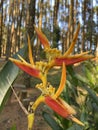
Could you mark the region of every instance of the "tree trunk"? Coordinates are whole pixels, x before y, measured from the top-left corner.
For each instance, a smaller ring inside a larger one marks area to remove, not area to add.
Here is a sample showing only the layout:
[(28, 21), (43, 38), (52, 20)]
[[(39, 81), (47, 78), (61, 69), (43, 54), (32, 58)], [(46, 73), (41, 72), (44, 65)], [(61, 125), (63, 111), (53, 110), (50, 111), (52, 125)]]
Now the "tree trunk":
[(93, 1), (91, 0), (90, 2), (91, 6), (91, 10), (90, 19), (89, 19), (91, 23), (90, 31), (91, 29), (90, 34), (90, 50), (92, 50), (92, 44), (93, 40), (92, 42), (93, 35), (92, 31), (93, 33)]
[(59, 5), (59, 0), (55, 0), (54, 11), (53, 24), (55, 27), (57, 24), (58, 13)]
[[(27, 31), (30, 37), (31, 40), (34, 35), (34, 30), (35, 16), (35, 6), (36, 0), (31, 0), (29, 4), (29, 21), (27, 23), (29, 24), (25, 27), (27, 27)], [(26, 73), (24, 72), (23, 76), (24, 78), (24, 85), (27, 87), (31, 87), (30, 80), (31, 80), (31, 76), (30, 76)], [(27, 59), (28, 62), (28, 54), (26, 59)]]
[(85, 43), (84, 45), (85, 41), (85, 34), (86, 22), (86, 0), (84, 0), (83, 7), (82, 8), (82, 12), (83, 24), (82, 37), (82, 43), (81, 52), (83, 52), (85, 48)]
[(2, 33), (3, 29), (2, 31), (3, 23), (3, 0), (1, 0), (1, 18), (0, 25), (1, 23), (0, 28), (0, 58), (2, 54)]
[(75, 1), (71, 0), (70, 13), (70, 22), (71, 26), (70, 30), (71, 34), (70, 36), (72, 37), (70, 37), (72, 42), (74, 31), (74, 2)]
[[(43, 12), (42, 14), (43, 6), (43, 0), (40, 0), (39, 3), (39, 21), (38, 26), (41, 31), (42, 25), (42, 20)], [(40, 58), (40, 40), (38, 38), (36, 48), (36, 60), (39, 60)]]
[(10, 56), (11, 54), (11, 31), (9, 27), (9, 26), (8, 24), (7, 35), (7, 39), (6, 52), (6, 59), (7, 61)]

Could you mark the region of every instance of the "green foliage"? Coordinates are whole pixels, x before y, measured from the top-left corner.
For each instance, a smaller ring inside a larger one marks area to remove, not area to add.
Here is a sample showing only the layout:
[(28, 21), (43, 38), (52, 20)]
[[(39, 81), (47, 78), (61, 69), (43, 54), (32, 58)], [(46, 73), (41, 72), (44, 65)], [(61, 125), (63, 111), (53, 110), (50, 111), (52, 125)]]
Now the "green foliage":
[[(19, 68), (15, 66), (12, 62), (8, 61), (4, 66), (0, 72), (0, 112), (2, 110), (4, 105), (6, 101), (10, 95), (10, 87), (12, 83), (13, 83), (17, 76), (19, 71)], [(25, 47), (21, 49), (18, 53), (19, 54), (23, 57), (24, 57), (25, 53), (27, 50), (27, 46), (25, 46)], [(17, 58), (17, 54), (13, 57)]]
[(53, 130), (63, 130), (63, 129), (56, 121), (51, 115), (45, 112), (43, 112), (43, 116), (46, 122), (50, 125)]
[(13, 125), (10, 130), (17, 130), (16, 127), (16, 125)]

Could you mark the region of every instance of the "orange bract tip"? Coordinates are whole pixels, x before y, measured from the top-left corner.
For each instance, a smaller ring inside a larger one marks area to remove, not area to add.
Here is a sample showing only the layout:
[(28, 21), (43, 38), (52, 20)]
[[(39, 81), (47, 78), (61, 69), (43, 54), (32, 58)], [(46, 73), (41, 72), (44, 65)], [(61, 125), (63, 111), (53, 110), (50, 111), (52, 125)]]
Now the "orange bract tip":
[(65, 65), (70, 65), (80, 62), (93, 58), (93, 56), (91, 55), (83, 55), (85, 56), (75, 57), (77, 56), (73, 57), (75, 56), (71, 56), (65, 57), (63, 56), (59, 58), (55, 58), (54, 61), (55, 63), (54, 64), (58, 66), (61, 66), (63, 63), (64, 61)]
[(32, 67), (29, 63), (25, 62), (22, 62), (18, 60), (11, 58), (8, 59), (11, 60), (14, 64), (27, 73), (32, 76), (39, 78), (41, 78), (40, 73), (40, 71)]
[(35, 29), (35, 30), (37, 34), (40, 41), (44, 47), (46, 50), (46, 48), (50, 48), (49, 42), (45, 35), (43, 34), (41, 30), (40, 30), (35, 26), (34, 25)]

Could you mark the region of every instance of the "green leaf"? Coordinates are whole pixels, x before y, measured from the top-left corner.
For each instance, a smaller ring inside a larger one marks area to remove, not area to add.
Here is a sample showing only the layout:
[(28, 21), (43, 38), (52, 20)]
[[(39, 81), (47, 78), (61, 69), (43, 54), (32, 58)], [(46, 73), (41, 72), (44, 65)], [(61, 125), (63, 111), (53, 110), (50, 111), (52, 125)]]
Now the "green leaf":
[(12, 130), (16, 130), (16, 125), (14, 125), (9, 129)]
[(95, 91), (91, 89), (91, 88), (84, 84), (83, 86), (80, 86), (87, 90), (90, 96), (94, 101), (94, 103), (95, 101), (98, 106), (98, 97), (96, 95)]
[[(2, 110), (4, 105), (10, 94), (10, 87), (12, 83), (13, 83), (17, 76), (19, 71), (18, 67), (11, 62), (9, 60), (4, 66), (0, 72), (0, 113), (1, 111)], [(26, 45), (21, 49), (20, 50), (18, 53), (19, 54), (23, 57), (24, 56), (26, 51), (27, 51), (27, 45)], [(17, 58), (17, 54), (13, 56), (15, 57), (13, 58)]]
[(63, 129), (56, 121), (49, 113), (45, 112), (43, 112), (43, 116), (45, 120), (53, 130), (63, 130)]
[(75, 74), (75, 77), (79, 80), (84, 83), (89, 84), (89, 82), (87, 78), (83, 76), (82, 76), (79, 74)]
[(71, 127), (66, 130), (83, 130), (84, 128), (76, 124)]
[(90, 85), (87, 79), (86, 81), (86, 78), (81, 76), (82, 75), (77, 74), (79, 75), (76, 75), (77, 79), (80, 81), (80, 85), (79, 83), (80, 87), (82, 87), (87, 91), (90, 96), (94, 101), (94, 103), (95, 101), (98, 106), (98, 97), (96, 95), (95, 91), (89, 87)]
[(96, 80), (95, 82), (96, 79), (93, 72), (89, 69), (86, 67), (85, 68), (85, 74), (87, 78), (88, 79), (90, 84), (92, 85), (90, 86), (95, 85)]
[(69, 75), (67, 77), (71, 76), (70, 77), (70, 78), (71, 85), (72, 83), (75, 87), (76, 86), (78, 85), (78, 81), (76, 77), (75, 76), (76, 72), (74, 71), (73, 66), (67, 66), (67, 70)]

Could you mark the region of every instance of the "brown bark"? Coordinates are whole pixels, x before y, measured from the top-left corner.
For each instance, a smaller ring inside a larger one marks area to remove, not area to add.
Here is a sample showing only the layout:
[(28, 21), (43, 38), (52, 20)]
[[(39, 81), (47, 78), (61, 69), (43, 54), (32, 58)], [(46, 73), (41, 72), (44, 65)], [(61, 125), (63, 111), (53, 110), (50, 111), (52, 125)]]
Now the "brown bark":
[[(38, 27), (41, 31), (42, 26), (42, 22), (43, 12), (42, 14), (43, 6), (43, 0), (40, 0), (39, 3), (39, 20)], [(39, 60), (40, 58), (40, 41), (41, 40), (37, 39), (36, 52), (36, 60)]]
[(1, 58), (2, 50), (2, 34), (3, 28), (2, 30), (3, 24), (3, 0), (1, 0), (1, 11), (2, 9), (1, 13), (2, 11), (1, 16), (1, 18), (0, 25), (1, 23), (0, 28), (0, 56)]
[(82, 43), (81, 52), (83, 52), (85, 47), (85, 43), (84, 45), (85, 41), (85, 33), (86, 21), (86, 0), (84, 0), (82, 11), (83, 23), (82, 38)]
[(59, 5), (59, 0), (55, 0), (54, 11), (53, 24), (55, 27), (57, 24), (58, 13)]
[[(31, 40), (34, 35), (34, 30), (35, 16), (35, 6), (36, 0), (31, 0), (29, 4), (29, 21), (27, 23), (29, 24), (25, 27), (27, 27), (27, 30)], [(24, 72), (23, 76), (24, 78), (24, 83), (26, 87), (31, 87), (30, 81), (31, 77), (32, 76), (30, 76), (26, 73)], [(28, 60), (28, 54), (26, 59)]]

